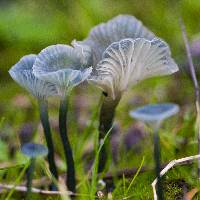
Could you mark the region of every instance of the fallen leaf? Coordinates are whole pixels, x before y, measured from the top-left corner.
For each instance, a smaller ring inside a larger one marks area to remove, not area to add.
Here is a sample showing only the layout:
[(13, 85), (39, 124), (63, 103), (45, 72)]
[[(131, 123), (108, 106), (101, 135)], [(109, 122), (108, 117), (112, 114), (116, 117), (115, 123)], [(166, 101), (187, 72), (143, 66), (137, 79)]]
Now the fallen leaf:
[(199, 192), (199, 189), (195, 188), (192, 189), (192, 190), (186, 193), (183, 199), (186, 200), (192, 200), (195, 195)]

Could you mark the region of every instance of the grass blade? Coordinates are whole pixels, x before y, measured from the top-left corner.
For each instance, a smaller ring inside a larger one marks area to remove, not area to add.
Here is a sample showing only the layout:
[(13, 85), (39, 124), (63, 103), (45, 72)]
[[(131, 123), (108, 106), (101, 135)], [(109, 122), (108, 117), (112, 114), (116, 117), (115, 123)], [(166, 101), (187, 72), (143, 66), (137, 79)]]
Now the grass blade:
[(131, 182), (128, 187), (125, 194), (127, 195), (127, 194), (132, 186), (136, 178), (141, 170), (142, 167), (144, 163), (144, 159), (145, 159), (143, 155), (143, 157), (141, 163), (136, 173), (131, 181)]
[[(104, 138), (97, 151), (96, 152), (95, 158), (93, 166), (92, 175), (92, 181), (91, 186), (90, 199), (94, 199), (95, 194), (96, 190), (97, 177), (98, 173), (98, 172), (99, 156), (102, 148), (110, 133), (113, 127), (113, 125), (108, 132), (106, 134)], [(99, 132), (97, 132), (97, 134), (95, 138), (96, 139), (98, 139), (98, 136)]]

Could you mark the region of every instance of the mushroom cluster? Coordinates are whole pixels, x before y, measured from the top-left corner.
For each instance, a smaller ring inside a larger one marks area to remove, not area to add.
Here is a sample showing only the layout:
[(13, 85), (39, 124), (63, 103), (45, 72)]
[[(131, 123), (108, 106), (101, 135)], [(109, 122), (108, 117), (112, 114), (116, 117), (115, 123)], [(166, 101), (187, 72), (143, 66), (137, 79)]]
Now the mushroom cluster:
[[(48, 148), (48, 158), (50, 170), (53, 176), (57, 179), (58, 175), (54, 158), (54, 150), (48, 115), (48, 103), (47, 98), (50, 96), (60, 96), (59, 121), (59, 128), (64, 150), (67, 168), (66, 185), (71, 192), (76, 192), (75, 170), (72, 150), (70, 144), (67, 132), (67, 121), (68, 99), (70, 95), (70, 91), (76, 86), (85, 81), (87, 81), (102, 90), (104, 99), (100, 109), (99, 128), (99, 144), (103, 140), (107, 132), (111, 129), (114, 117), (115, 110), (124, 92), (141, 81), (150, 77), (168, 75), (178, 71), (178, 67), (172, 58), (168, 44), (161, 39), (157, 37), (138, 20), (135, 17), (127, 15), (119, 15), (105, 23), (99, 24), (91, 30), (87, 38), (82, 41), (73, 40), (71, 46), (63, 44), (52, 45), (44, 49), (37, 55), (31, 55), (25, 56), (15, 65), (11, 68), (9, 72), (12, 78), (37, 98), (39, 103), (41, 121), (43, 126)], [(100, 152), (98, 172), (102, 172), (105, 168), (108, 145), (104, 144)]]
[[(88, 37), (84, 40), (80, 42), (80, 44), (87, 45), (91, 48), (92, 52), (94, 70), (88, 81), (101, 89), (105, 97), (100, 110), (99, 129), (99, 142), (103, 139), (112, 126), (115, 110), (124, 92), (130, 87), (135, 85), (145, 79), (156, 76), (170, 75), (178, 71), (178, 67), (172, 57), (168, 44), (161, 39), (157, 37), (138, 20), (135, 17), (127, 15), (120, 15), (105, 23), (98, 25), (91, 30)], [(100, 172), (104, 170), (106, 163), (106, 145), (102, 149), (102, 153), (100, 154), (99, 171)]]

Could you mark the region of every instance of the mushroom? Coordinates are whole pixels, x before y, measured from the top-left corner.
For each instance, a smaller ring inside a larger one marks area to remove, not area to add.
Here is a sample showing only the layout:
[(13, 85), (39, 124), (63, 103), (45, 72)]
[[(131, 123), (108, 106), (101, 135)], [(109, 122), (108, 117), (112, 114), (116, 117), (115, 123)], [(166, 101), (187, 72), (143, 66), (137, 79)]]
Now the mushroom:
[(33, 65), (38, 55), (32, 54), (24, 56), (9, 70), (9, 72), (10, 76), (21, 86), (31, 93), (34, 96), (38, 99), (40, 100), (44, 100), (48, 97), (57, 95), (57, 91), (55, 85), (45, 81), (41, 80), (38, 79), (33, 73)]
[(129, 15), (119, 15), (108, 21), (109, 22), (99, 24), (93, 28), (92, 29), (89, 34), (87, 38), (79, 43), (90, 47), (93, 53), (93, 56), (94, 66), (102, 59), (102, 55), (108, 46), (114, 42), (117, 42), (123, 39), (128, 38), (133, 38), (131, 39), (140, 38), (145, 38), (149, 40), (152, 40), (155, 36), (152, 32), (145, 27), (142, 22), (137, 19), (133, 16)]
[(134, 85), (147, 78), (172, 74), (178, 70), (178, 68), (176, 64), (171, 57), (169, 48), (166, 43), (159, 39), (148, 40), (143, 38), (134, 39), (124, 39), (118, 42), (113, 43), (107, 48), (103, 54), (102, 60), (97, 64), (96, 71), (93, 75), (89, 80), (89, 82), (94, 84), (98, 87), (101, 88), (106, 96), (102, 105), (100, 113), (100, 124), (99, 128), (100, 132), (100, 138), (102, 139), (111, 127), (114, 115), (115, 110), (124, 92), (130, 87)]
[(64, 100), (73, 87), (77, 86), (88, 78), (92, 71), (92, 67), (87, 67), (87, 61), (85, 57), (85, 51), (81, 51), (78, 47), (74, 48), (67, 45), (58, 44), (49, 46), (41, 51), (38, 55), (34, 64), (33, 68), (33, 72), (36, 77), (42, 80), (48, 81), (56, 86), (58, 93)]
[[(88, 37), (79, 43), (81, 45), (85, 45), (90, 46), (93, 56), (93, 64), (94, 68), (91, 76), (88, 81), (101, 89), (105, 97), (102, 104), (100, 111), (99, 136), (99, 142), (103, 139), (112, 126), (115, 110), (124, 92), (130, 87), (147, 78), (157, 76), (168, 75), (178, 71), (178, 67), (171, 57), (171, 53), (167, 43), (158, 38), (139, 21), (135, 17), (127, 15), (120, 15), (104, 23), (98, 25), (91, 30)], [(106, 161), (106, 154), (105, 145), (104, 145), (100, 154), (99, 168), (99, 172), (103, 171)]]
[(158, 132), (161, 125), (164, 120), (176, 114), (179, 110), (179, 106), (175, 104), (171, 103), (164, 103), (162, 104), (152, 104), (144, 106), (132, 111), (130, 111), (130, 116), (133, 118), (137, 119), (146, 123), (153, 129), (154, 149), (155, 169), (156, 176), (158, 180), (157, 190), (158, 198), (160, 199), (164, 199), (164, 196), (162, 188), (162, 184), (160, 174), (161, 168), (160, 159), (161, 155), (160, 150), (160, 141)]
[[(54, 147), (50, 127), (48, 113), (48, 103), (47, 99), (49, 96), (53, 96), (57, 95), (57, 90), (54, 84), (48, 82), (43, 80), (38, 79), (33, 73), (33, 65), (37, 57), (37, 55), (32, 54), (22, 57), (9, 71), (9, 73), (14, 80), (21, 86), (31, 93), (38, 101), (40, 115), (40, 119), (44, 130), (44, 133), (48, 148), (49, 151), (48, 156), (49, 167), (52, 174), (57, 180), (58, 176), (58, 175), (54, 158)], [(56, 190), (56, 188), (53, 183), (52, 186), (52, 190)]]
[(66, 184), (71, 192), (76, 192), (75, 172), (73, 156), (72, 151), (68, 137), (67, 130), (67, 102), (71, 89), (84, 81), (88, 79), (92, 71), (92, 67), (88, 67), (90, 62), (90, 48), (85, 45), (80, 45), (74, 41), (74, 48), (70, 46), (66, 45), (59, 44), (50, 46), (42, 50), (39, 54), (34, 64), (33, 69), (35, 76), (42, 80), (48, 81), (56, 86), (58, 93), (61, 97), (59, 113), (59, 126), (61, 139), (63, 144), (66, 162), (67, 169)]
[(35, 164), (36, 158), (41, 157), (45, 157), (48, 153), (48, 149), (44, 146), (40, 144), (31, 143), (27, 143), (22, 146), (21, 151), (22, 153), (30, 158), (30, 165), (27, 174), (27, 193), (26, 198), (27, 200), (31, 198), (30, 197), (32, 186), (32, 181), (34, 173), (35, 168)]
[(123, 93), (131, 86), (135, 85), (144, 79), (156, 76), (168, 75), (178, 71), (178, 67), (172, 58), (168, 45), (160, 39), (149, 40), (142, 38), (137, 39), (124, 39), (118, 42), (114, 42), (107, 48), (103, 54), (102, 59), (97, 65), (96, 71), (93, 75), (89, 80), (92, 83), (96, 85), (102, 89), (108, 96), (114, 100), (120, 99)]

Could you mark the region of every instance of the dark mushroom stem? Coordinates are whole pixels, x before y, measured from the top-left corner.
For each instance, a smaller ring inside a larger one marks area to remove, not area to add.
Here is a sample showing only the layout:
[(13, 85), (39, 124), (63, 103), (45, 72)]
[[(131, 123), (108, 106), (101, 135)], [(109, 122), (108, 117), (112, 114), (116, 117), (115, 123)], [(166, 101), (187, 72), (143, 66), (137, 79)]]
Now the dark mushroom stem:
[(158, 200), (163, 200), (164, 198), (162, 183), (161, 176), (160, 178), (161, 165), (161, 161), (160, 163), (161, 158), (160, 147), (160, 140), (158, 132), (158, 129), (156, 128), (155, 127), (153, 135), (154, 145), (154, 153), (155, 167), (155, 171), (158, 182), (157, 180), (157, 186), (156, 191), (157, 189)]
[[(105, 97), (102, 104), (100, 109), (99, 128), (99, 145), (104, 138), (107, 132), (111, 129), (113, 122), (114, 117), (116, 108), (120, 100), (121, 96), (119, 96), (114, 100), (110, 97), (108, 97), (106, 93), (103, 93)], [(109, 139), (102, 147), (101, 151), (100, 152), (99, 158), (98, 173), (102, 173), (105, 168), (108, 157), (109, 145)]]
[(67, 97), (63, 97), (60, 102), (59, 115), (59, 125), (60, 135), (62, 142), (64, 150), (64, 155), (65, 155), (67, 171), (66, 178), (66, 184), (69, 190), (75, 193), (76, 191), (76, 186), (75, 173), (75, 169), (73, 156), (71, 147), (68, 136), (67, 131), (67, 109), (68, 105), (67, 101)]
[[(39, 105), (40, 117), (41, 121), (44, 131), (44, 133), (48, 149), (48, 156), (49, 168), (51, 173), (55, 179), (58, 179), (58, 174), (55, 162), (54, 155), (54, 148), (52, 136), (50, 128), (48, 112), (48, 104), (47, 100), (40, 100), (38, 101)], [(57, 188), (55, 184), (53, 182), (51, 185), (51, 190), (57, 190)]]
[(26, 200), (32, 199), (30, 198), (32, 187), (32, 183), (33, 177), (35, 166), (35, 158), (31, 158), (30, 161), (30, 165), (27, 172), (27, 191)]

